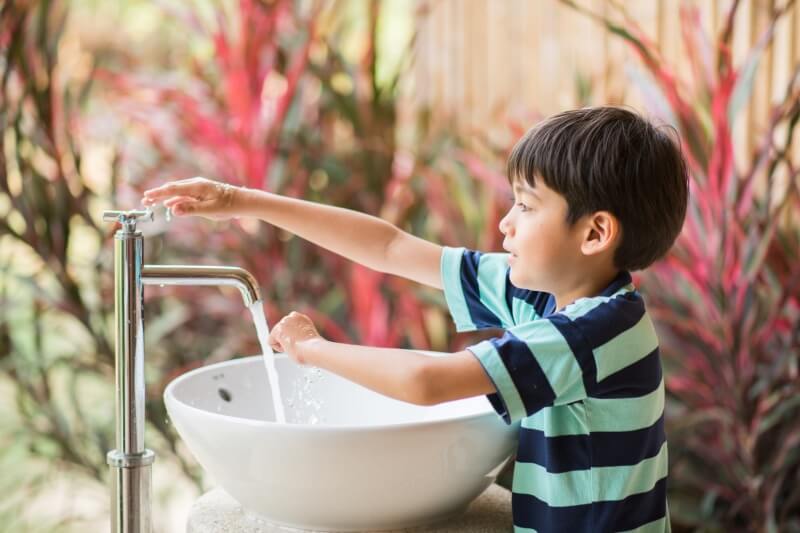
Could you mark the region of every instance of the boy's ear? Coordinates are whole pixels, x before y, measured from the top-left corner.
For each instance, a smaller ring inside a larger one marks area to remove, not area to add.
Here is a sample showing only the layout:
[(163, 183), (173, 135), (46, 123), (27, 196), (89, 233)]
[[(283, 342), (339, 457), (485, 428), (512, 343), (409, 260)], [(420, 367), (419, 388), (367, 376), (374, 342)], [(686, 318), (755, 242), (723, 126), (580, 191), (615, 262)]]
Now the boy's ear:
[(595, 255), (604, 251), (613, 250), (618, 240), (621, 236), (621, 226), (618, 220), (614, 215), (607, 211), (597, 211), (587, 216), (585, 221), (584, 236), (581, 245), (581, 251), (586, 255)]

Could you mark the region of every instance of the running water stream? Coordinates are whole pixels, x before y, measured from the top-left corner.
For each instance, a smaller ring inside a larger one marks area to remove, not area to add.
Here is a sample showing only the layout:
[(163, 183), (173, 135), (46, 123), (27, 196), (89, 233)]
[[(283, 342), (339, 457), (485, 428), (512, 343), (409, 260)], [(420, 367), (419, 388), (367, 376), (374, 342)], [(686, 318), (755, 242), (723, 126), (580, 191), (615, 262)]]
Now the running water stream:
[(267, 373), (274, 407), (276, 423), (286, 423), (285, 413), (279, 386), (278, 375), (275, 366), (275, 362), (274, 353), (268, 342), (269, 331), (265, 317), (262, 300), (259, 300), (252, 303), (249, 307), (256, 329), (259, 341), (262, 349), (263, 358)]

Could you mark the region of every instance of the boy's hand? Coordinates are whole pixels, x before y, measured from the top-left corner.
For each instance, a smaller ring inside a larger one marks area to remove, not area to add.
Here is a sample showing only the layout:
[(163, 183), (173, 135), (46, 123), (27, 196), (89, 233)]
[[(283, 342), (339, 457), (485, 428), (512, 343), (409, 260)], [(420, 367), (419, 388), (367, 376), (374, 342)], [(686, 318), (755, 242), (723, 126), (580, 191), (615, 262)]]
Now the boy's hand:
[(292, 312), (280, 320), (271, 330), (268, 341), (273, 350), (280, 352), (286, 353), (300, 364), (306, 364), (302, 352), (299, 348), (304, 343), (322, 339), (310, 318), (302, 313)]
[(236, 192), (238, 188), (225, 183), (214, 181), (201, 177), (195, 177), (189, 179), (179, 180), (145, 191), (142, 201), (142, 205), (149, 206), (162, 200), (165, 207), (171, 208), (173, 213), (178, 216), (189, 215), (196, 215), (215, 220), (224, 220), (236, 216)]

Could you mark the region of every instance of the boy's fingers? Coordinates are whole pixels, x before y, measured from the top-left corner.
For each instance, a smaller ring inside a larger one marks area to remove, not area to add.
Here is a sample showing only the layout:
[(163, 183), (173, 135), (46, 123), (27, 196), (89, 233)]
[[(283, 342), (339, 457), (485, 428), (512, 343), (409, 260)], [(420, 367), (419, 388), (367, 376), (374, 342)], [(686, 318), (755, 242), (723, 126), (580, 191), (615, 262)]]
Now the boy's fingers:
[(178, 216), (188, 214), (202, 214), (210, 212), (214, 208), (215, 200), (202, 201), (188, 200), (189, 201), (183, 200), (172, 205), (173, 212)]
[(158, 187), (144, 191), (143, 196), (148, 199), (155, 200), (177, 195), (186, 195), (193, 196), (198, 194), (202, 187), (202, 182), (195, 178), (189, 178), (189, 179), (174, 181)]
[(276, 329), (273, 329), (270, 334), (268, 338), (268, 343), (274, 351), (282, 351), (282, 347), (277, 338), (277, 333)]
[(195, 198), (187, 196), (178, 196), (174, 197), (171, 197), (164, 201), (163, 204), (165, 207), (170, 208), (174, 207), (177, 203), (189, 201), (195, 201)]

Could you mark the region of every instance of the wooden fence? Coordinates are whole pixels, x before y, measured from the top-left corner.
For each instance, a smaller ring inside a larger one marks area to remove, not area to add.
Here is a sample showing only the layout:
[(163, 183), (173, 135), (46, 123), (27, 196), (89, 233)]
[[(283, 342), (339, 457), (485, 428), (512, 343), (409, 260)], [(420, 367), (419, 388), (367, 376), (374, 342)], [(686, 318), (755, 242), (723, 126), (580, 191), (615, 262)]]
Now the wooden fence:
[[(589, 103), (624, 103), (646, 112), (646, 106), (632, 80), (642, 70), (629, 46), (620, 38), (610, 34), (597, 22), (556, 0), (416, 0), (418, 9), (428, 14), (419, 16), (412, 87), (408, 92), (410, 108), (428, 107), (439, 124), (456, 129), (465, 134), (488, 135), (497, 142), (511, 142), (506, 123), (510, 119), (528, 125), (540, 116)], [(734, 132), (737, 148), (749, 149), (766, 120), (770, 103), (781, 100), (792, 73), (800, 61), (800, 7), (794, 5), (777, 27), (774, 41), (761, 60), (751, 101), (736, 123)], [(677, 68), (678, 75), (688, 80), (691, 74), (681, 33), (679, 10), (682, 3), (678, 0), (636, 0), (624, 3), (628, 11), (655, 42), (664, 58)], [(739, 64), (767, 25), (770, 10), (784, 0), (742, 0), (735, 22), (732, 41), (735, 64)], [(699, 0), (691, 4), (699, 8), (704, 26), (713, 40), (724, 22), (731, 0)], [(618, 14), (607, 0), (582, 0), (578, 3), (597, 13)], [(583, 80), (583, 90), (578, 90), (579, 78)], [(588, 101), (580, 95), (590, 94)]]

